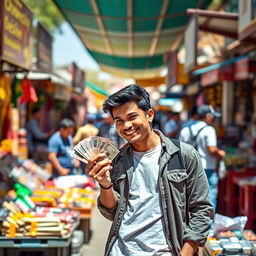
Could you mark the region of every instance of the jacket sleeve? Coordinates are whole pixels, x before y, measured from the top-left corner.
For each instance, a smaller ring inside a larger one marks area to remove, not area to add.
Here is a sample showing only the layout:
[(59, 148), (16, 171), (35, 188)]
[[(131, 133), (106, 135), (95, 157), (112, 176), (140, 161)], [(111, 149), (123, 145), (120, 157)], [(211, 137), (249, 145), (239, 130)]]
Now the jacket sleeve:
[(115, 220), (114, 219), (115, 214), (118, 206), (120, 196), (119, 195), (117, 192), (115, 192), (117, 197), (118, 202), (116, 206), (112, 208), (108, 208), (104, 207), (105, 206), (101, 203), (100, 198), (100, 196), (98, 197), (97, 202), (97, 206), (102, 215), (107, 219), (111, 221)]
[(202, 165), (201, 159), (197, 151), (191, 146), (187, 146), (185, 150), (186, 154), (184, 155), (184, 159), (187, 171), (188, 178), (187, 181), (187, 197), (186, 202), (187, 206), (187, 210), (190, 216), (188, 225), (185, 229), (184, 236), (184, 240), (192, 241), (202, 246), (203, 246), (207, 238), (208, 233), (214, 216), (214, 210), (209, 198), (209, 187), (206, 175)]

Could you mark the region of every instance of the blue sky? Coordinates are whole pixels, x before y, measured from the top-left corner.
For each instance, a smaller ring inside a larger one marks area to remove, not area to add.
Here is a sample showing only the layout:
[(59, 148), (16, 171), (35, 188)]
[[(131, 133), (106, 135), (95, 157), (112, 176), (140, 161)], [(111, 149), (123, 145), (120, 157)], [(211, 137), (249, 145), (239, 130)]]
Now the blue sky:
[(99, 66), (89, 54), (84, 46), (73, 30), (66, 21), (62, 26), (63, 33), (61, 35), (59, 32), (55, 33), (53, 43), (53, 64), (56, 66), (70, 65), (74, 61), (80, 68), (87, 69), (99, 70)]

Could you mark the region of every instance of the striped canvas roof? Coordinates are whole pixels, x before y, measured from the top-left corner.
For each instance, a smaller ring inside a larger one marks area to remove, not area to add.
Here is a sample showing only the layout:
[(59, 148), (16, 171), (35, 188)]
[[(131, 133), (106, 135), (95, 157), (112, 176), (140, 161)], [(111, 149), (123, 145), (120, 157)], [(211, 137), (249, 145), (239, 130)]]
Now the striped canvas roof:
[(186, 12), (187, 8), (198, 8), (205, 9), (212, 0), (71, 0), (54, 0), (57, 5), (80, 38), (90, 53), (99, 64), (103, 70), (112, 74), (119, 76), (139, 79), (157, 77), (161, 71), (164, 65), (163, 54), (176, 48), (180, 43), (183, 37), (183, 33), (189, 18)]

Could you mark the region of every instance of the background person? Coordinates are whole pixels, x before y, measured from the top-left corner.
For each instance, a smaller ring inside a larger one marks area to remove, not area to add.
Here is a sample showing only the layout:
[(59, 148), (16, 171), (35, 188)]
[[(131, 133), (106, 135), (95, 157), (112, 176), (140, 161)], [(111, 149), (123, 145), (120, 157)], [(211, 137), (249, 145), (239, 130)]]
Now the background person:
[(50, 137), (48, 145), (48, 149), (49, 153), (48, 158), (51, 163), (53, 168), (53, 172), (52, 174), (53, 178), (55, 177), (67, 175), (71, 174), (75, 174), (76, 170), (79, 166), (79, 161), (71, 157), (71, 152), (73, 148), (73, 138), (72, 136), (75, 124), (72, 120), (66, 118), (60, 121), (59, 130)]
[(210, 188), (210, 198), (213, 205), (216, 210), (217, 202), (218, 180), (218, 176), (216, 168), (217, 166), (217, 162), (225, 157), (225, 151), (218, 148), (217, 143), (217, 136), (215, 128), (212, 126), (216, 117), (221, 117), (220, 113), (216, 112), (211, 105), (203, 105), (198, 108), (197, 112), (198, 116), (198, 121), (189, 127), (185, 127), (185, 128), (181, 130), (180, 136), (180, 140), (184, 142), (188, 141), (191, 135), (190, 128), (193, 136), (197, 135), (196, 141), (197, 149), (202, 160), (203, 167), (207, 176)]
[(164, 128), (165, 134), (170, 138), (178, 138), (180, 130), (182, 123), (180, 119), (180, 113), (176, 112), (168, 111), (167, 114), (167, 118), (168, 118)]
[(125, 143), (124, 139), (118, 135), (113, 118), (112, 117), (109, 113), (103, 113), (102, 116), (103, 119), (98, 129), (99, 130), (98, 135), (98, 136), (107, 138), (111, 140), (114, 144), (116, 148), (118, 148), (122, 147)]
[(32, 109), (31, 116), (26, 125), (27, 137), (28, 149), (28, 153), (29, 157), (34, 157), (38, 150), (42, 151), (47, 152), (47, 144), (48, 140), (52, 133), (53, 132), (49, 132), (47, 133), (42, 131), (39, 124), (41, 116), (41, 109), (37, 107), (36, 107)]
[(73, 141), (75, 146), (79, 141), (80, 141), (87, 138), (91, 136), (96, 136), (98, 134), (99, 130), (94, 126), (94, 122), (96, 118), (94, 114), (88, 113), (86, 119), (87, 117), (87, 123), (79, 128), (76, 133)]

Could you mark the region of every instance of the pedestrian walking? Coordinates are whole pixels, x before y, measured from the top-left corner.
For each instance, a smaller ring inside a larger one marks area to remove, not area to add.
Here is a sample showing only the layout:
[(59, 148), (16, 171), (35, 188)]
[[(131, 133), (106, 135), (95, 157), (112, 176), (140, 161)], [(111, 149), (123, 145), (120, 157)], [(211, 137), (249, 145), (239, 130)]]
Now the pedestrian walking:
[(217, 205), (218, 178), (218, 176), (216, 169), (218, 161), (223, 159), (225, 155), (225, 151), (218, 148), (217, 143), (217, 137), (215, 129), (212, 125), (213, 125), (215, 118), (220, 117), (220, 113), (216, 112), (211, 105), (203, 105), (198, 108), (197, 112), (199, 117), (197, 122), (188, 127), (184, 127), (181, 131), (180, 136), (180, 140), (184, 142), (188, 142), (193, 136), (195, 139), (195, 144), (200, 156), (202, 160), (203, 167), (207, 176), (210, 188), (210, 198), (215, 210)]
[(100, 186), (100, 194), (98, 200), (98, 208), (105, 217), (113, 222), (106, 246), (105, 256), (172, 255), (193, 255), (197, 250), (198, 246), (204, 246), (213, 217), (213, 209), (209, 199), (209, 189), (205, 173), (198, 152), (191, 146), (166, 137), (160, 131), (151, 129), (154, 116), (154, 111), (151, 107), (149, 95), (145, 89), (135, 85), (130, 85), (110, 96), (103, 105), (103, 111), (110, 113), (115, 123), (118, 134), (124, 138), (128, 143), (120, 149), (119, 153), (111, 162), (108, 158), (103, 159), (105, 153), (99, 153), (89, 161), (86, 170), (89, 176), (96, 180)]

